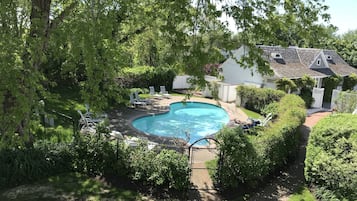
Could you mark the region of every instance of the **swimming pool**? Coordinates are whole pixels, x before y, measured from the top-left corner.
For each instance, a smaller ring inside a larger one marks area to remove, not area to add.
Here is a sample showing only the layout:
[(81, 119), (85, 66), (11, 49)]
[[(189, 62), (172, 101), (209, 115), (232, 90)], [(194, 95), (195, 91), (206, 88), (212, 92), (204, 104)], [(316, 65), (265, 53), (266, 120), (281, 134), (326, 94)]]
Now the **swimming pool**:
[[(162, 114), (147, 116), (136, 119), (132, 122), (133, 127), (145, 133), (160, 136), (181, 138), (187, 140), (189, 136), (189, 143), (191, 144), (199, 139), (217, 132), (225, 125), (229, 122), (229, 114), (222, 108), (212, 104), (197, 102), (185, 102), (171, 103), (169, 112)], [(203, 145), (208, 142), (201, 141), (200, 145)]]

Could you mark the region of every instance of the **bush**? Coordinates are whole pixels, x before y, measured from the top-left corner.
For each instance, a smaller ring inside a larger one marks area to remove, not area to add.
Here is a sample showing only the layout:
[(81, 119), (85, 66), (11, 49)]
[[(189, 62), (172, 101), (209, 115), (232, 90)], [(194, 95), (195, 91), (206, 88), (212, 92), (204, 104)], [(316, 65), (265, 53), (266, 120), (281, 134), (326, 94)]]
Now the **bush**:
[(56, 174), (74, 171), (91, 175), (102, 175), (109, 172), (113, 172), (117, 166), (123, 163), (123, 160), (117, 160), (113, 146), (103, 140), (102, 138), (86, 136), (83, 136), (73, 143), (54, 143), (39, 141), (33, 148), (21, 149), (0, 149), (0, 187), (7, 187), (21, 184), (33, 181)]
[(145, 185), (157, 188), (164, 188), (182, 191), (187, 190), (190, 184), (189, 177), (190, 170), (188, 164), (188, 160), (187, 156), (171, 150), (162, 150), (158, 153), (148, 149), (145, 143), (135, 149), (127, 148), (120, 142), (117, 147), (109, 142), (101, 135), (93, 136), (87, 135), (76, 138), (74, 142), (70, 143), (57, 144), (45, 142), (40, 142), (30, 149), (0, 149), (0, 188), (9, 187), (18, 185), (61, 173), (72, 172), (77, 172), (91, 176), (100, 176), (108, 174), (122, 178), (123, 177), (137, 181), (143, 182)]
[(223, 165), (219, 174), (221, 183), (224, 188), (234, 188), (243, 183), (249, 186), (254, 187), (267, 176), (280, 168), (287, 163), (287, 161), (297, 153), (299, 142), (298, 128), (304, 122), (306, 113), (303, 100), (298, 96), (289, 94), (284, 96), (278, 103), (278, 117), (274, 122), (265, 128), (257, 130), (258, 135), (247, 135), (239, 128), (228, 128), (219, 133), (217, 137), (220, 142), (219, 149), (224, 154)]
[(155, 187), (160, 187), (182, 191), (187, 190), (190, 184), (189, 177), (189, 172), (188, 161), (187, 156), (176, 152), (171, 150), (163, 150), (158, 153), (146, 149), (145, 146), (141, 146), (140, 148), (129, 151), (129, 169), (131, 178), (134, 180), (140, 181), (147, 185)]
[(353, 90), (354, 86), (356, 86), (357, 82), (357, 75), (354, 73), (350, 74), (349, 76), (345, 77), (344, 78), (342, 89), (343, 91), (352, 90)]
[(336, 104), (334, 109), (335, 109), (340, 113), (352, 113), (357, 107), (357, 92), (340, 92), (337, 99), (335, 100), (335, 104)]
[(119, 83), (121, 87), (128, 88), (147, 88), (150, 86), (155, 86), (157, 91), (160, 86), (165, 86), (167, 90), (171, 91), (173, 81), (176, 75), (175, 71), (171, 68), (167, 67), (156, 67), (142, 66), (137, 67), (129, 68), (123, 68), (119, 76)]
[(240, 98), (241, 102), (240, 106), (241, 106), (254, 111), (260, 113), (263, 108), (267, 105), (273, 102), (278, 101), (286, 94), (283, 91), (266, 88), (260, 88), (245, 86), (238, 86), (237, 89), (237, 96)]
[(267, 116), (270, 112), (272, 115), (273, 119), (275, 119), (276, 118), (278, 114), (279, 104), (278, 102), (273, 102), (269, 104), (264, 107), (261, 112), (264, 116)]
[(4, 149), (0, 150), (0, 188), (8, 187), (21, 184), (32, 181), (40, 179), (48, 176), (72, 170), (71, 164), (72, 158), (70, 151), (66, 145), (61, 144), (53, 145), (49, 146), (48, 144), (41, 144), (33, 148), (23, 149)]
[(332, 198), (327, 200), (331, 200), (337, 198), (341, 200), (347, 199), (353, 201), (357, 196), (357, 176), (356, 172), (357, 162), (357, 120), (356, 116), (349, 114), (339, 114), (335, 115), (332, 115), (320, 121), (314, 128), (310, 135), (305, 162), (305, 177), (308, 182), (316, 186), (319, 190), (319, 196), (323, 196)]

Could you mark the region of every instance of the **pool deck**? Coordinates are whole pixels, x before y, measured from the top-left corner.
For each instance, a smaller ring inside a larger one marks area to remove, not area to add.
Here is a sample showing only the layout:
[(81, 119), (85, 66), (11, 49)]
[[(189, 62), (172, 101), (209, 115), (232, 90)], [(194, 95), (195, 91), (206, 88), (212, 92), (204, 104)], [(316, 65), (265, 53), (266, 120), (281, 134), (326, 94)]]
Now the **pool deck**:
[[(157, 114), (168, 112), (170, 104), (176, 102), (180, 102), (184, 100), (185, 96), (172, 96), (169, 98), (155, 99), (151, 99), (152, 104), (145, 106), (135, 107), (137, 108), (123, 107), (109, 112), (108, 116), (110, 124), (109, 129), (121, 132), (125, 136), (133, 136), (146, 139), (150, 141), (156, 142), (160, 144), (173, 145), (184, 143), (184, 142), (174, 138), (156, 136), (154, 135), (149, 135), (137, 130), (132, 126), (131, 122), (138, 117)], [(243, 112), (232, 103), (218, 102), (212, 99), (196, 97), (193, 97), (186, 101), (210, 103), (216, 105), (220, 104), (222, 108), (226, 110), (230, 118), (230, 120), (237, 119), (244, 121), (248, 118), (244, 112)]]
[[(124, 107), (116, 110), (112, 110), (108, 115), (110, 122), (110, 129), (121, 132), (125, 136), (133, 136), (146, 139), (160, 144), (161, 146), (173, 149), (188, 154), (188, 144), (183, 140), (172, 138), (146, 134), (135, 129), (131, 124), (132, 121), (137, 118), (143, 116), (163, 113), (168, 111), (170, 103), (179, 102), (184, 100), (185, 96), (171, 96), (170, 98), (152, 99), (152, 104), (147, 106), (134, 108)], [(189, 195), (189, 200), (221, 200), (214, 186), (207, 169), (205, 169), (205, 162), (214, 159), (217, 155), (217, 151), (214, 151), (216, 147), (215, 143), (210, 143), (205, 147), (209, 149), (192, 149), (193, 158), (191, 166), (192, 171), (190, 179), (193, 185)], [(247, 120), (248, 116), (233, 103), (218, 102), (212, 99), (196, 97), (193, 97), (186, 101), (194, 101), (214, 104), (215, 105), (219, 104), (225, 109), (229, 116), (230, 120), (238, 119), (242, 121)]]

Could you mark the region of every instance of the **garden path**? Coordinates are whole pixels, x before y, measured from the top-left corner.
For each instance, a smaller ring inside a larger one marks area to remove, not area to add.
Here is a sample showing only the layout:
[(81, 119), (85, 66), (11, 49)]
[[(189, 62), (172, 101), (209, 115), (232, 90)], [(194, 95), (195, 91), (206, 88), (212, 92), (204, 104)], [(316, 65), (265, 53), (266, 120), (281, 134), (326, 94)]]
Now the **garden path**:
[(304, 171), (304, 164), (306, 153), (306, 148), (308, 137), (312, 127), (320, 120), (325, 117), (331, 114), (331, 112), (319, 112), (309, 115), (306, 119), (304, 125), (300, 127), (301, 132), (303, 137), (301, 143), (299, 153), (296, 161), (285, 170), (281, 172), (279, 176), (271, 181), (267, 184), (250, 198), (251, 201), (262, 201), (266, 200), (281, 201), (287, 201), (289, 197), (292, 193), (296, 192), (301, 185), (305, 184)]

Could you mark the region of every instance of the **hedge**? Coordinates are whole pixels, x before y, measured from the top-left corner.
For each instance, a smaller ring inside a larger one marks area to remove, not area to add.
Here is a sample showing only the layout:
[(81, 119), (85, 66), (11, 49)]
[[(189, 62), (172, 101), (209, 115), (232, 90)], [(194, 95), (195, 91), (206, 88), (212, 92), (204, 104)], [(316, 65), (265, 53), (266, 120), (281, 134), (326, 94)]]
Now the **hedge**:
[(305, 162), (305, 179), (311, 184), (317, 187), (317, 196), (322, 200), (355, 200), (357, 197), (357, 115), (345, 114), (336, 114), (325, 118), (318, 123), (313, 129), (310, 135), (309, 141), (307, 146), (307, 150)]
[(167, 90), (171, 91), (173, 81), (176, 75), (175, 71), (171, 68), (167, 67), (159, 67), (141, 66), (136, 67), (128, 68), (123, 68), (119, 74), (118, 82), (121, 87), (128, 88), (147, 88), (150, 86), (154, 86), (158, 91), (160, 86), (165, 86)]
[(273, 102), (279, 101), (285, 94), (283, 91), (266, 88), (259, 88), (247, 86), (238, 86), (237, 89), (237, 97), (241, 100), (241, 104), (238, 106), (241, 106), (254, 111), (260, 113), (263, 108), (267, 105)]
[(217, 173), (223, 188), (235, 188), (244, 183), (249, 186), (254, 187), (271, 173), (277, 170), (287, 163), (290, 157), (293, 157), (297, 152), (299, 145), (298, 127), (305, 121), (306, 112), (304, 102), (299, 96), (289, 94), (284, 96), (278, 103), (278, 116), (276, 120), (267, 127), (258, 130), (256, 135), (249, 135), (240, 128), (227, 128), (218, 134), (217, 138), (220, 142), (219, 149), (224, 155), (222, 169)]
[(119, 143), (118, 148), (106, 140), (106, 138), (99, 136), (83, 136), (72, 143), (63, 143), (59, 144), (49, 143), (38, 143), (33, 148), (27, 149), (0, 149), (0, 188), (6, 188), (34, 181), (61, 173), (73, 172), (77, 172), (92, 176), (100, 176), (108, 174), (120, 178), (126, 177), (128, 179), (134, 181), (139, 181), (152, 188), (165, 189), (171, 189), (183, 192), (188, 189), (190, 184), (189, 179), (189, 169), (187, 156), (173, 151), (165, 150), (148, 150), (144, 143), (137, 148), (126, 147), (123, 143)]

